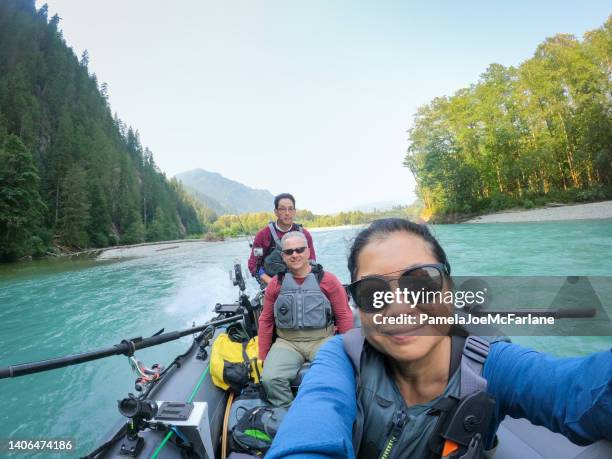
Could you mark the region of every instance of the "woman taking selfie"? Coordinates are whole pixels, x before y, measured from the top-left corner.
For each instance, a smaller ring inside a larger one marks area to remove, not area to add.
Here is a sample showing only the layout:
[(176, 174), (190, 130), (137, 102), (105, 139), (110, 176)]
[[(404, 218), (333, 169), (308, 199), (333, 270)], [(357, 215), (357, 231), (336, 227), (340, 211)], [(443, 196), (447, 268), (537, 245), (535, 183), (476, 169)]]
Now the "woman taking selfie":
[(381, 307), (372, 307), (380, 292), (400, 290), (450, 291), (450, 265), (442, 248), (426, 227), (403, 219), (391, 218), (375, 221), (357, 236), (351, 249), (348, 264), (351, 279), (350, 292), (360, 311), (362, 328), (334, 338), (322, 347), (301, 386), (293, 406), (286, 417), (267, 457), (308, 457), (415, 458), (427, 457), (478, 458), (486, 455), (496, 447), (496, 431), (505, 416), (523, 418), (563, 435), (576, 444), (585, 445), (604, 438), (612, 438), (612, 354), (610, 350), (578, 358), (557, 358), (504, 341), (488, 341), (477, 337), (453, 336), (448, 327), (431, 326), (426, 323), (400, 323), (392, 318), (415, 316), (424, 313), (431, 317), (449, 315), (449, 305), (419, 303), (408, 306), (395, 300)]

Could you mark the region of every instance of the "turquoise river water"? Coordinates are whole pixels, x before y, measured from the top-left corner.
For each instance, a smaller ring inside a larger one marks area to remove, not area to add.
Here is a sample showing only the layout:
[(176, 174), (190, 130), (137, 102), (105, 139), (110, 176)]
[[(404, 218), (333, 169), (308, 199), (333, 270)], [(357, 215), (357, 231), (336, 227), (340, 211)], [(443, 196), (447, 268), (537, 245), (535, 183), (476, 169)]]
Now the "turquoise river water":
[[(232, 241), (204, 245), (181, 244), (177, 249), (156, 252), (150, 257), (109, 261), (42, 261), (0, 266), (0, 367), (81, 352), (115, 344), (126, 338), (150, 335), (162, 328), (168, 331), (203, 323), (212, 316), (212, 308), (216, 302), (231, 302), (237, 298), (237, 289), (229, 284), (228, 271), (237, 258), (245, 267), (249, 249), (246, 241)], [(0, 380), (0, 439), (48, 438), (71, 439), (76, 445), (73, 457), (90, 452), (119, 416), (115, 402), (133, 391), (134, 376), (125, 357), (118, 356), (80, 365), (13, 379)], [(536, 223), (453, 225), (435, 226), (433, 230), (448, 254), (455, 275), (573, 275), (612, 276), (612, 220)], [(318, 261), (345, 282), (349, 281), (345, 258), (357, 228), (313, 232)], [(576, 355), (611, 348), (611, 337), (518, 337), (516, 342), (559, 355)], [(166, 364), (189, 345), (190, 337), (141, 351), (137, 356), (149, 365), (156, 362)], [(249, 290), (255, 291), (255, 280), (249, 279)]]

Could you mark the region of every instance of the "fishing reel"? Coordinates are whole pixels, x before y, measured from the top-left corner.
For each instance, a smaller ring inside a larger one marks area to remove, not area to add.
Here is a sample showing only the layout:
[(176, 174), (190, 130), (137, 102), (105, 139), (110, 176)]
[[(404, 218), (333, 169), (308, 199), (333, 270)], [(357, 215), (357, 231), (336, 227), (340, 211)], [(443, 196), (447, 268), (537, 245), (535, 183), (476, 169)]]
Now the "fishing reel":
[(120, 454), (125, 456), (136, 457), (140, 454), (144, 446), (144, 439), (137, 433), (150, 426), (147, 421), (153, 418), (157, 414), (158, 408), (157, 403), (151, 400), (136, 398), (131, 392), (128, 397), (118, 401), (118, 408), (121, 414), (130, 419), (127, 424), (126, 433), (120, 448)]
[(131, 419), (149, 420), (157, 415), (158, 407), (155, 401), (144, 399), (138, 399), (133, 394), (129, 394), (129, 396), (118, 402), (118, 409), (122, 415)]

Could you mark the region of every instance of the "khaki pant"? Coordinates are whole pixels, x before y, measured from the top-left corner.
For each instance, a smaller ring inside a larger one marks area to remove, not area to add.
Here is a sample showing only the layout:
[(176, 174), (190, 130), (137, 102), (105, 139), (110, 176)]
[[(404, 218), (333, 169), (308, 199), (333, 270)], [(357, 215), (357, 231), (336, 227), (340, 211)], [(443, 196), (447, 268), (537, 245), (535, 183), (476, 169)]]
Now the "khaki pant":
[(321, 345), (327, 341), (331, 336), (327, 336), (319, 339), (306, 341), (300, 341), (288, 340), (278, 337), (272, 346), (265, 360), (262, 378), (262, 383), (265, 389), (268, 399), (272, 405), (280, 407), (289, 407), (293, 400), (293, 395), (291, 390), (290, 383), (296, 376), (301, 366), (307, 361), (312, 362)]

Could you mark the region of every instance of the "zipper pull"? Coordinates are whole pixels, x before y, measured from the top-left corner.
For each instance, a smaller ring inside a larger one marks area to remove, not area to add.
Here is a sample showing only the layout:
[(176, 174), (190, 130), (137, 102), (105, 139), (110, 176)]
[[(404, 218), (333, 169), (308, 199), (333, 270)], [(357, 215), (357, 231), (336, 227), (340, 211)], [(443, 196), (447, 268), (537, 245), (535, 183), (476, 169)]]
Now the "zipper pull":
[(391, 429), (388, 435), (388, 438), (384, 447), (378, 459), (389, 459), (396, 445), (396, 443), (406, 423), (408, 416), (406, 412), (402, 409), (395, 412), (393, 416)]
[(396, 411), (393, 418), (393, 432), (396, 434), (400, 433), (403, 429), (405, 425), (408, 418), (408, 416), (406, 412), (402, 409), (403, 410)]

